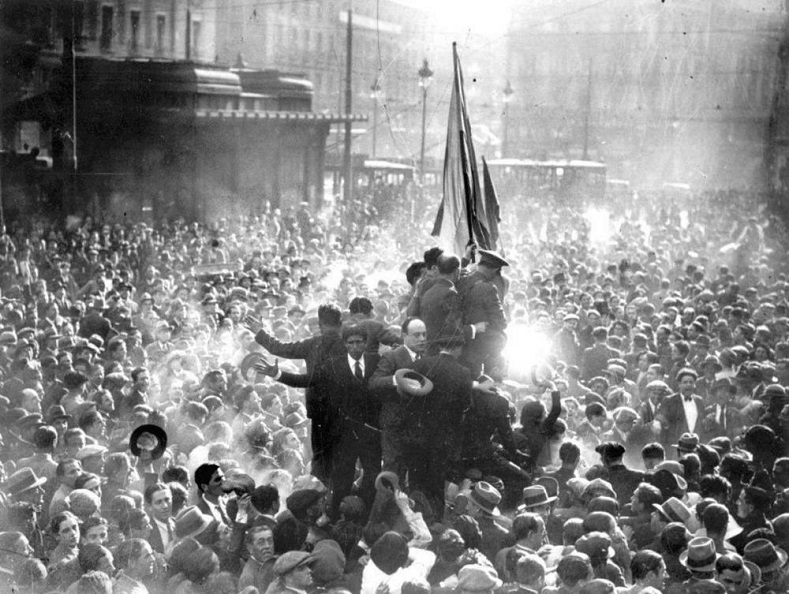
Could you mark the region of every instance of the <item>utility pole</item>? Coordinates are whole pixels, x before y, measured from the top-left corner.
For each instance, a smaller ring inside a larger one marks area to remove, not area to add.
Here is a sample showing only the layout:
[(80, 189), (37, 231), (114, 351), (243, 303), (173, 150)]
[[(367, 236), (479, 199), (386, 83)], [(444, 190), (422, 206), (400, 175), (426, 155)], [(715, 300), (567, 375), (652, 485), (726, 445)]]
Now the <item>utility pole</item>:
[(347, 210), (352, 202), (352, 185), (351, 138), (352, 124), (350, 116), (352, 111), (352, 11), (348, 9), (347, 18), (346, 61), (345, 107), (346, 120), (345, 125), (344, 150), (343, 173), (344, 171), (344, 201)]
[(592, 60), (590, 56), (588, 63), (588, 71), (587, 86), (586, 101), (584, 123), (583, 160), (588, 160), (589, 156), (589, 136), (591, 112), (592, 96)]
[(191, 11), (187, 2), (186, 21), (185, 52), (185, 60), (190, 62), (191, 56)]

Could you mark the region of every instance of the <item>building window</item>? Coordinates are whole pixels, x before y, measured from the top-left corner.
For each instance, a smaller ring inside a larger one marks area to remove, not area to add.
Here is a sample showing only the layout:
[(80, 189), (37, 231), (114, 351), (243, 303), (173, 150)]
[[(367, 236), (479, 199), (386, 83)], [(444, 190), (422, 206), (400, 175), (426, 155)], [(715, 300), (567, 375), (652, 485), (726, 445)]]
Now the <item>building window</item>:
[(156, 20), (156, 43), (155, 50), (158, 56), (164, 53), (165, 46), (166, 30), (166, 15), (157, 15)]
[(98, 0), (89, 0), (87, 4), (85, 17), (86, 23), (86, 35), (89, 40), (94, 41), (96, 40), (98, 32)]
[(130, 13), (130, 21), (131, 35), (130, 46), (131, 52), (135, 54), (139, 52), (140, 28), (140, 12), (136, 10), (132, 10)]
[(192, 50), (193, 58), (196, 58), (200, 56), (201, 42), (201, 22), (196, 20), (192, 22), (192, 29), (191, 33), (192, 39)]
[(101, 28), (100, 49), (104, 51), (109, 51), (112, 45), (113, 31), (113, 7), (109, 6), (102, 6), (101, 15)]

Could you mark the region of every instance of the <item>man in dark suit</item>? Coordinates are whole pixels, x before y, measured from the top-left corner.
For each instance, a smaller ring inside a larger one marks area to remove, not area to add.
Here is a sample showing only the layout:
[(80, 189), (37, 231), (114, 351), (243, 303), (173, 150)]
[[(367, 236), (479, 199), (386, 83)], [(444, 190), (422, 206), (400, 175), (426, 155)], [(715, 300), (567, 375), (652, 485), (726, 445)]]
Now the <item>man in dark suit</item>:
[(583, 351), (581, 365), (581, 377), (583, 381), (588, 381), (594, 377), (601, 376), (607, 367), (609, 359), (619, 357), (620, 353), (607, 345), (608, 332), (605, 327), (598, 327), (593, 329), (592, 334), (595, 344)]
[(412, 368), (432, 382), (434, 389), (424, 396), (411, 396), (402, 402), (404, 459), (409, 475), (409, 486), (424, 491), (439, 518), (443, 512), (444, 498), (444, 481), (450, 468), (460, 455), (463, 436), (462, 421), (472, 402), (473, 379), (470, 371), (457, 361), (465, 344), (461, 331), (438, 337), (435, 342), (439, 351), (436, 355), (421, 358), (413, 363)]
[(358, 325), (344, 327), (341, 332), (346, 354), (325, 360), (312, 374), (296, 374), (281, 372), (276, 364), (259, 363), (256, 369), (287, 385), (306, 388), (319, 386), (325, 400), (327, 425), (327, 435), (331, 442), (332, 456), (331, 482), (333, 491), (331, 517), (337, 519), (340, 504), (343, 498), (351, 493), (357, 459), (361, 462), (363, 477), (360, 494), (370, 510), (375, 494), (375, 480), (380, 471), (381, 463), (381, 444), (379, 424), (380, 401), (369, 389), (368, 383), (377, 367), (380, 359), (378, 355), (365, 352), (368, 338), (366, 329)]
[(604, 473), (601, 477), (610, 482), (616, 493), (620, 506), (624, 506), (631, 498), (633, 492), (644, 479), (644, 472), (633, 470), (626, 467), (622, 460), (626, 450), (622, 444), (610, 441), (603, 443), (596, 447), (595, 451), (600, 454), (604, 469)]
[[(304, 340), (286, 343), (281, 342), (264, 330), (259, 330), (254, 340), (270, 353), (276, 356), (289, 359), (305, 359), (307, 376), (312, 376), (320, 365), (329, 358), (345, 356), (346, 352), (341, 334), (342, 324), (342, 313), (335, 304), (326, 303), (321, 305), (318, 310), (319, 333)], [(322, 395), (319, 387), (312, 385), (305, 392), (307, 416), (312, 420), (311, 444), (313, 453), (312, 474), (324, 482), (328, 480), (331, 474), (332, 454), (331, 450), (332, 442), (328, 434), (328, 418), (327, 401)]]
[(692, 368), (683, 368), (677, 373), (676, 378), (680, 391), (664, 399), (655, 417), (655, 421), (661, 432), (661, 443), (667, 451), (675, 451), (671, 446), (677, 443), (681, 435), (685, 433), (695, 433), (702, 425), (704, 407), (702, 398), (694, 393), (695, 384), (698, 378), (697, 373)]
[[(449, 254), (442, 254), (437, 261), (437, 274), (429, 289), (421, 297), (418, 308), (418, 315), (425, 322), (427, 333), (427, 341), (433, 341), (440, 333), (450, 334), (456, 329), (461, 328), (463, 311), (461, 298), (456, 286), (460, 271), (460, 259), (456, 256)], [(430, 351), (431, 355), (436, 353)]]
[(700, 436), (705, 442), (712, 438), (721, 436), (734, 437), (742, 426), (742, 413), (733, 405), (732, 401), (736, 393), (736, 386), (730, 378), (722, 378), (713, 382), (707, 402), (709, 403), (704, 412), (704, 416), (700, 428)]
[(169, 544), (175, 536), (175, 523), (172, 517), (172, 494), (169, 486), (162, 483), (156, 483), (146, 486), (144, 498), (152, 528), (149, 540), (152, 549), (156, 552), (164, 554)]
[(402, 325), (403, 345), (395, 349), (383, 353), (369, 383), (370, 390), (375, 392), (381, 401), (381, 409), (380, 420), (383, 469), (396, 472), (400, 478), (401, 484), (405, 484), (405, 468), (402, 460), (400, 396), (397, 390), (394, 374), (397, 370), (409, 368), (424, 353), (426, 345), (426, 326), (420, 318), (408, 317)]
[(376, 355), (379, 351), (380, 344), (395, 348), (402, 344), (400, 336), (394, 331), (373, 317), (373, 303), (366, 297), (356, 297), (351, 300), (349, 306), (350, 318), (346, 325), (358, 325), (362, 326), (367, 330), (368, 336), (367, 351)]

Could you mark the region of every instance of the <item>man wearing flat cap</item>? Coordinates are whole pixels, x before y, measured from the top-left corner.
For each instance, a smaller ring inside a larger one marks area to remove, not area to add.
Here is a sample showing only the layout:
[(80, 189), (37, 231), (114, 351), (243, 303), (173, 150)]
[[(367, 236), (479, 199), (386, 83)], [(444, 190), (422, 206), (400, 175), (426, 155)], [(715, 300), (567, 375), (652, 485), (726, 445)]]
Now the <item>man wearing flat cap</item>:
[(479, 261), (475, 271), (461, 278), (457, 287), (463, 302), (463, 323), (474, 325), (482, 322), (486, 323), (485, 332), (477, 334), (465, 347), (461, 361), (470, 368), (474, 377), (480, 374), (484, 365), (485, 373), (496, 379), (503, 374), (505, 364), (501, 354), (506, 342), (505, 332), (507, 324), (504, 314), (503, 303), (508, 283), (501, 274), (501, 268), (510, 264), (499, 255), (489, 250), (478, 250)]
[(276, 578), (266, 592), (270, 594), (302, 594), (312, 587), (313, 583), (311, 566), (314, 560), (313, 556), (308, 553), (300, 551), (288, 551), (280, 556), (273, 565), (273, 572)]

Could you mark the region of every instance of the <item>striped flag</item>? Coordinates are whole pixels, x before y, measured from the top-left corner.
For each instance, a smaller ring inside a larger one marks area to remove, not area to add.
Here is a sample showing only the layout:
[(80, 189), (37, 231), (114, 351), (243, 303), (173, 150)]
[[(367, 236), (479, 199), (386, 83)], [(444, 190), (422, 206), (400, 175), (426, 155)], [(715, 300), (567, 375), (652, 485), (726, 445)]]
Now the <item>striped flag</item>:
[(500, 209), (500, 205), (495, 187), (492, 180), (486, 160), (482, 156), (483, 170), (484, 204), (485, 215), (484, 219), (489, 241), (489, 249), (494, 250), (499, 249), (498, 245), (499, 239), (499, 225), (501, 221)]
[(460, 256), (471, 241), (475, 241), (480, 248), (489, 249), (489, 239), (487, 230), (479, 217), (484, 211), (470, 124), (467, 111), (462, 72), (456, 46), (453, 42), (454, 77), (450, 104), (443, 176), (443, 197), (433, 228), (432, 235), (438, 238), (438, 242), (441, 247)]

